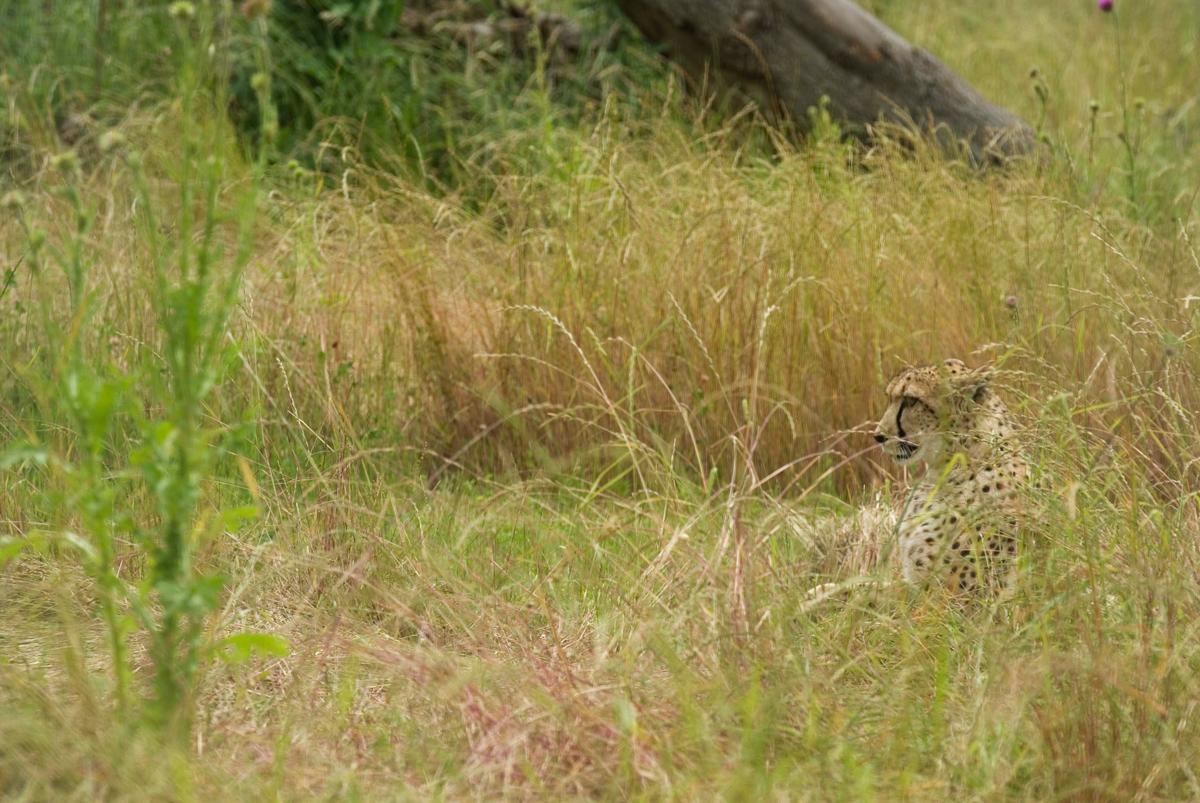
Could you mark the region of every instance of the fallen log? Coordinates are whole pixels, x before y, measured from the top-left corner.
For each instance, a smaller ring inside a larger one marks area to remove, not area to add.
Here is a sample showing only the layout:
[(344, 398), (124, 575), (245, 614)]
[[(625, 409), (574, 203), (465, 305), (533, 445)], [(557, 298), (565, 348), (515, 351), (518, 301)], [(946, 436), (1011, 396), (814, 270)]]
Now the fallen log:
[(1037, 139), (1029, 125), (1012, 113), (993, 104), (926, 50), (913, 46), (851, 0), (617, 0), (622, 11), (650, 41), (664, 45), (668, 56), (700, 83), (715, 74), (760, 102), (771, 116), (786, 119), (802, 133), (810, 128), (809, 110), (827, 102), (828, 111), (848, 132), (865, 139), (880, 121), (930, 135), (944, 147), (957, 153), (965, 146), (971, 160), (978, 164), (1001, 162), (1037, 149)]

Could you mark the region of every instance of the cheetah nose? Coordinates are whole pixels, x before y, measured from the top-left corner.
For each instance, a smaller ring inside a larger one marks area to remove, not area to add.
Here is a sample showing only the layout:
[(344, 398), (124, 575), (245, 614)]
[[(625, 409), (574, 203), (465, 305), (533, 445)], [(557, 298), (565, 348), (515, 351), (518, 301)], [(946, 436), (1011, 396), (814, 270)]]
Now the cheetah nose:
[(881, 444), (887, 441), (887, 437), (880, 433), (874, 433), (874, 439), (877, 443)]

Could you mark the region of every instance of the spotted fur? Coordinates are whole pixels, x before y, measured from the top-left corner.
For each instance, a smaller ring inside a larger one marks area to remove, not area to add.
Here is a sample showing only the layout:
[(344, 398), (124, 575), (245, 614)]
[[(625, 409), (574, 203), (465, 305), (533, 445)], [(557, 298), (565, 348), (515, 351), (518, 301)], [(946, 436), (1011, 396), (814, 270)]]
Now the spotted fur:
[(902, 464), (923, 462), (925, 471), (911, 491), (899, 524), (899, 546), (903, 578), (910, 583), (938, 583), (954, 593), (970, 593), (981, 587), (997, 590), (1008, 584), (1018, 546), (1019, 490), (1029, 479), (1028, 466), (1016, 447), (1015, 432), (1009, 413), (998, 395), (989, 386), (990, 372), (985, 368), (970, 369), (960, 360), (949, 359), (940, 364), (906, 368), (887, 384), (888, 405), (876, 428), (875, 437), (883, 451)]

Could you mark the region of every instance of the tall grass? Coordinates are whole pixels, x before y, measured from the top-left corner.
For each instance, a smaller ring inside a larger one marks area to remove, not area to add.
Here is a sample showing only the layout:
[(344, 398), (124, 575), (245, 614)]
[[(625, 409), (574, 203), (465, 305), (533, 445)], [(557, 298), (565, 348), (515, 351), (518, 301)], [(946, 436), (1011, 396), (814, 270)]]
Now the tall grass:
[[(14, 272), (0, 299), (0, 433), (32, 443), (0, 477), (0, 790), (28, 798), (425, 798), (1188, 799), (1200, 796), (1200, 741), (1194, 726), (1198, 662), (1197, 427), (1195, 144), (1189, 139), (1187, 11), (1124, 17), (1128, 81), (1147, 109), (1181, 103), (1169, 122), (1145, 116), (1136, 207), (1130, 204), (1108, 55), (1072, 42), (1102, 38), (1104, 19), (1034, 7), (925, 14), (876, 2), (875, 9), (1013, 107), (1037, 103), (1021, 70), (987, 71), (977, 59), (1037, 56), (1053, 158), (986, 176), (920, 151), (851, 149), (830, 135), (795, 147), (745, 117), (720, 120), (672, 95), (637, 105), (617, 95), (572, 123), (500, 134), (485, 160), (456, 144), (464, 189), (396, 173), (375, 155), (318, 143), (319, 159), (256, 167), (287, 144), (234, 139), (232, 124), (149, 85), (114, 123), (127, 145), (91, 127), (70, 144), (27, 60), (5, 66), (23, 81), (8, 97), (4, 180), (23, 210), (0, 219), (0, 249)], [(998, 388), (1020, 420), (1042, 487), (1029, 492), (1019, 591), (1010, 602), (964, 608), (929, 592), (858, 580), (891, 578), (895, 512), (907, 479), (879, 458), (867, 436), (887, 375), (900, 365), (948, 356), (1000, 365)], [(159, 700), (179, 693), (195, 720), (183, 747), (114, 705), (123, 686), (134, 710), (159, 677)], [(279, 50), (253, 26), (258, 100), (274, 97)], [(68, 274), (30, 273), (30, 231), (64, 255)], [(815, 606), (806, 592), (827, 581), (844, 591)], [(80, 561), (74, 538), (109, 555)], [(123, 401), (101, 418), (105, 393)]]

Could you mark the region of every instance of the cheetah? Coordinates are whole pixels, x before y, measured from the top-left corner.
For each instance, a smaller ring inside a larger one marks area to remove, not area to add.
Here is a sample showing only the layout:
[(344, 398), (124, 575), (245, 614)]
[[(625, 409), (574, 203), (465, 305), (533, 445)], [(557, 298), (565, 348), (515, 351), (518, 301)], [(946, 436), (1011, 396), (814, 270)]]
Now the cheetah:
[(923, 462), (926, 470), (911, 491), (899, 522), (899, 548), (902, 576), (909, 584), (938, 583), (957, 596), (978, 590), (1009, 591), (1017, 548), (1017, 530), (1020, 506), (1018, 492), (1029, 479), (1029, 467), (1017, 448), (1016, 432), (1007, 409), (989, 383), (989, 368), (969, 368), (961, 360), (948, 359), (941, 364), (904, 368), (886, 386), (888, 405), (873, 434), (883, 451), (901, 465)]

